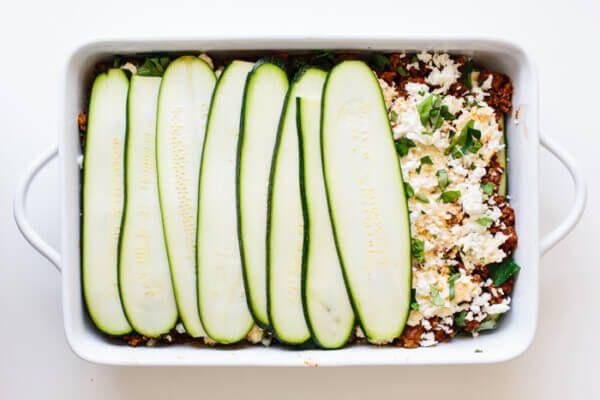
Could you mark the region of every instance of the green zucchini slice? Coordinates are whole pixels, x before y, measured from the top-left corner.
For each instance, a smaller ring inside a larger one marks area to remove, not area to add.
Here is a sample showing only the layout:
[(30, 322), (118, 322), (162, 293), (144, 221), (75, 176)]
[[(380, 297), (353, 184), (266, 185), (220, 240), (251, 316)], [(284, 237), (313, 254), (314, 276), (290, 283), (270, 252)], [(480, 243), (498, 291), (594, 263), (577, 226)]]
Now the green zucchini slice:
[(121, 335), (129, 333), (132, 329), (123, 310), (118, 285), (118, 246), (124, 200), (124, 154), (127, 124), (127, 102), (129, 82), (125, 72), (119, 69), (111, 69), (96, 76), (92, 89), (89, 107), (83, 174), (82, 266), (83, 292), (89, 315), (99, 330), (111, 335)]
[(305, 228), (306, 244), (304, 248), (303, 285), (303, 299), (306, 318), (314, 341), (323, 348), (338, 348), (343, 346), (351, 336), (355, 325), (354, 314), (345, 285), (335, 245), (327, 201), (322, 167), (320, 135), (321, 97), (312, 98), (297, 98), (297, 118), (300, 147), (300, 185), (305, 217)]
[(270, 322), (275, 334), (281, 341), (292, 344), (302, 343), (310, 339), (310, 333), (304, 315), (301, 291), (302, 264), (304, 241), (304, 219), (300, 194), (299, 171), (299, 149), (296, 116), (296, 97), (317, 97), (321, 92), (326, 75), (325, 71), (314, 68), (300, 70), (295, 76), (287, 93), (279, 124), (277, 140), (273, 155), (269, 187), (267, 233), (267, 263), (268, 307)]
[(128, 127), (126, 151), (125, 180), (126, 201), (121, 235), (119, 269), (119, 280), (121, 295), (125, 312), (130, 323), (137, 332), (149, 337), (155, 337), (168, 332), (175, 326), (178, 316), (169, 269), (161, 219), (156, 172), (155, 138), (157, 101), (161, 77), (143, 77), (134, 75), (131, 79), (128, 103)]
[(330, 211), (337, 248), (352, 302), (364, 332), (369, 339), (383, 341), (398, 337), (402, 333), (409, 311), (411, 288), (410, 222), (399, 160), (395, 149), (390, 126), (380, 87), (372, 70), (363, 61), (343, 61), (330, 71), (323, 91), (321, 138), (323, 157), (323, 167)]
[(156, 141), (157, 149), (157, 167), (159, 195), (166, 246), (177, 305), (181, 319), (188, 333), (194, 337), (206, 336), (199, 317), (196, 275), (196, 238), (198, 181), (201, 156), (210, 101), (216, 81), (215, 74), (206, 62), (192, 56), (183, 56), (173, 61), (167, 68), (163, 77), (158, 101)]
[(238, 237), (236, 199), (236, 163), (239, 125), (245, 81), (254, 63), (236, 60), (229, 65), (220, 77), (213, 95), (208, 120), (201, 165), (198, 202), (197, 265), (199, 311), (204, 328), (209, 337), (220, 343), (233, 343), (243, 339), (252, 327), (254, 322), (246, 300)]
[(266, 269), (266, 248), (265, 244), (266, 230), (268, 185), (271, 162), (282, 107), (289, 85), (286, 71), (276, 61), (266, 60), (258, 60), (246, 81), (242, 111), (238, 149), (237, 176), (237, 197), (240, 250), (244, 272), (247, 300), (255, 321), (264, 328), (270, 325), (267, 308)]

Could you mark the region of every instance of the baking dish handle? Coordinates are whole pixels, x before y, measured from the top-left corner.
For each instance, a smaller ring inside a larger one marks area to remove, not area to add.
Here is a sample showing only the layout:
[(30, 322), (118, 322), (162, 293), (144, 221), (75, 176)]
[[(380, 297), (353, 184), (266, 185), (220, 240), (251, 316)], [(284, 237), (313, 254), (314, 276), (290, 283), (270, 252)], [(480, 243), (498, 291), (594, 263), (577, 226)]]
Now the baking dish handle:
[(54, 144), (50, 149), (46, 150), (41, 156), (30, 165), (18, 186), (14, 201), (13, 210), (15, 220), (18, 228), (24, 237), (29, 243), (34, 248), (54, 265), (60, 273), (60, 257), (59, 252), (52, 247), (46, 241), (45, 242), (33, 228), (26, 217), (26, 204), (28, 192), (32, 182), (39, 172), (43, 168), (58, 155), (58, 148)]
[(574, 204), (566, 218), (555, 228), (541, 239), (540, 248), (541, 257), (561, 240), (573, 229), (580, 219), (585, 208), (587, 196), (587, 190), (584, 175), (579, 165), (573, 157), (547, 136), (542, 133), (540, 136), (540, 144), (553, 155), (566, 167), (572, 178), (574, 183), (574, 194), (575, 192)]

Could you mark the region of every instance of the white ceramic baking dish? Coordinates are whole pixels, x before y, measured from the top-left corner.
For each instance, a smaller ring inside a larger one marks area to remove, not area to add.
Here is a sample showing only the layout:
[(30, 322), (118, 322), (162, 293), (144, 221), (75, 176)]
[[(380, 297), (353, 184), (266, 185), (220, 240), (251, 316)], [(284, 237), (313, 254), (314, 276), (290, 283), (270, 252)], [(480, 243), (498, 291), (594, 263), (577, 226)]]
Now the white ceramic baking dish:
[[(67, 60), (61, 87), (58, 143), (34, 162), (24, 177), (15, 198), (14, 212), (17, 225), (27, 240), (62, 272), (62, 296), (66, 336), (73, 351), (83, 359), (104, 364), (123, 365), (202, 366), (248, 365), (257, 366), (315, 366), (486, 363), (508, 360), (524, 352), (533, 339), (537, 321), (538, 299), (538, 268), (540, 256), (566, 235), (577, 223), (585, 206), (586, 190), (582, 173), (572, 157), (539, 131), (538, 92), (536, 71), (532, 59), (519, 45), (505, 40), (446, 37), (411, 38), (344, 37), (336, 36), (315, 37), (287, 36), (273, 39), (265, 36), (249, 38), (231, 37), (206, 37), (198, 39), (119, 40), (89, 42), (76, 49)], [(513, 295), (513, 309), (503, 317), (499, 329), (476, 338), (456, 338), (450, 343), (430, 348), (406, 349), (392, 347), (352, 346), (334, 351), (312, 350), (294, 350), (277, 346), (266, 348), (255, 346), (244, 348), (207, 348), (184, 345), (156, 348), (133, 348), (108, 339), (97, 331), (87, 316), (82, 299), (80, 276), (80, 220), (79, 216), (80, 176), (78, 161), (81, 151), (78, 138), (77, 115), (84, 107), (85, 90), (89, 75), (95, 63), (112, 55), (154, 52), (230, 52), (238, 50), (255, 51), (275, 49), (288, 50), (328, 49), (372, 51), (395, 51), (437, 50), (472, 56), (478, 63), (511, 76), (514, 84), (514, 109), (520, 109), (519, 125), (511, 115), (507, 124), (509, 159), (509, 193), (516, 212), (516, 227), (520, 243), (514, 258), (522, 267)], [(575, 183), (575, 200), (572, 210), (560, 226), (540, 240), (538, 218), (538, 158), (539, 144), (553, 153), (568, 169)], [(25, 205), (28, 189), (33, 178), (50, 160), (58, 156), (60, 161), (61, 221), (61, 251), (57, 252), (43, 241), (31, 227), (25, 218)]]

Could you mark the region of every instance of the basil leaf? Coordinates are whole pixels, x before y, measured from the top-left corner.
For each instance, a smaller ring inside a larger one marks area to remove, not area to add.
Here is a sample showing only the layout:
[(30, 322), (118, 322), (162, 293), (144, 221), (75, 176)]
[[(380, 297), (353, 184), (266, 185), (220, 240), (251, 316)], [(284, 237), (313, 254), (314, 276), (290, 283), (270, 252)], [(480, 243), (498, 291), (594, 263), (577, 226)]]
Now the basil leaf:
[(470, 152), (474, 154), (477, 153), (482, 146), (482, 144), (480, 141), (476, 141), (469, 149), (469, 153)]
[(411, 140), (406, 138), (402, 138), (395, 142), (395, 145), (398, 153), (402, 156), (406, 156), (407, 155), (410, 148), (416, 147), (415, 143)]
[(418, 194), (416, 197), (417, 200), (423, 203), (427, 203), (426, 204), (430, 202), (428, 198), (423, 194)]
[(449, 139), (452, 139), (456, 134), (457, 133), (453, 130), (450, 130), (449, 133)]
[(414, 194), (414, 190), (408, 181), (404, 183), (405, 193), (408, 198), (409, 198), (413, 196)]
[(489, 196), (491, 196), (493, 193), (495, 187), (493, 183), (492, 182), (488, 182), (488, 183), (482, 185), (482, 188), (484, 192), (485, 193)]
[(476, 222), (482, 226), (486, 227), (488, 225), (493, 221), (491, 218), (487, 217), (483, 217), (476, 220)]
[(447, 105), (442, 105), (440, 110), (441, 114), (442, 117), (446, 120), (453, 120), (457, 117), (455, 115), (449, 112), (449, 109)]
[(455, 149), (452, 153), (452, 157), (455, 158), (460, 158), (464, 155), (459, 151), (461, 150)]
[(438, 306), (444, 306), (445, 303), (443, 299), (440, 295), (439, 290), (435, 285), (431, 284), (430, 285), (430, 296), (433, 303), (434, 304)]
[(416, 170), (418, 174), (420, 172), (423, 165), (433, 165), (433, 163), (430, 157), (431, 156), (425, 156), (420, 159), (420, 164)]
[(477, 353), (481, 353), (484, 351), (480, 349), (475, 349), (474, 352)]
[(411, 63), (416, 63), (414, 62), (418, 63), (419, 61), (419, 60), (416, 54), (412, 56), (411, 59)]
[(464, 311), (462, 311), (456, 315), (454, 319), (454, 325), (458, 327), (465, 327), (466, 324), (465, 323), (466, 312)]
[(429, 120), (432, 107), (433, 99), (433, 95), (431, 95), (427, 97), (427, 98), (417, 105), (417, 109), (419, 113), (420, 119), (423, 126), (426, 127)]
[(493, 281), (495, 286), (499, 286), (506, 282), (511, 276), (520, 270), (520, 267), (516, 264), (512, 258), (508, 258), (499, 263), (491, 264), (489, 267), (490, 276)]
[(452, 300), (455, 298), (455, 281), (461, 276), (460, 272), (457, 272), (449, 277), (448, 281), (449, 285), (449, 299)]
[(448, 175), (446, 170), (442, 169), (437, 171), (436, 174), (438, 178), (438, 184), (441, 190), (443, 191), (448, 187), (449, 183)]
[(143, 64), (137, 68), (137, 74), (140, 76), (162, 76), (167, 67), (169, 63), (170, 59), (169, 57), (154, 57), (152, 58), (147, 58)]
[(474, 65), (472, 60), (467, 60), (469, 61), (466, 61), (462, 68), (461, 79), (460, 77), (461, 80), (467, 87), (470, 91), (472, 88), (472, 81), (471, 77), (473, 70)]
[(478, 332), (486, 330), (492, 330), (496, 328), (497, 326), (497, 320), (495, 319), (490, 319), (483, 321), (475, 331)]
[(391, 111), (390, 118), (392, 122), (396, 123), (398, 120), (399, 116), (395, 111)]
[(416, 290), (417, 289), (413, 288), (411, 290), (411, 300), (410, 307), (412, 310), (419, 311), (419, 305), (416, 299)]
[(442, 193), (440, 197), (441, 201), (446, 204), (449, 203), (456, 201), (461, 196), (461, 192), (457, 190), (458, 191), (447, 191)]
[(469, 127), (468, 130), (468, 134), (469, 134), (479, 140), (481, 139), (481, 131), (477, 129), (475, 129), (471, 127)]
[[(475, 120), (469, 120), (465, 125), (458, 136), (452, 141), (450, 145), (445, 151), (446, 156), (447, 155), (454, 152), (455, 147), (459, 146), (464, 149), (461, 153), (465, 154), (470, 146), (473, 145), (471, 135), (469, 135), (469, 129), (472, 129), (474, 125)], [(469, 138), (471, 142), (469, 144)]]
[(408, 76), (408, 72), (404, 69), (402, 65), (398, 65), (397, 70), (397, 71), (400, 76), (404, 77)]
[(381, 71), (384, 71), (386, 67), (390, 62), (388, 58), (382, 54), (375, 54), (373, 57), (373, 61), (377, 70)]
[(424, 253), (424, 241), (417, 239), (413, 238), (411, 242), (411, 250), (412, 254), (419, 263), (423, 261)]

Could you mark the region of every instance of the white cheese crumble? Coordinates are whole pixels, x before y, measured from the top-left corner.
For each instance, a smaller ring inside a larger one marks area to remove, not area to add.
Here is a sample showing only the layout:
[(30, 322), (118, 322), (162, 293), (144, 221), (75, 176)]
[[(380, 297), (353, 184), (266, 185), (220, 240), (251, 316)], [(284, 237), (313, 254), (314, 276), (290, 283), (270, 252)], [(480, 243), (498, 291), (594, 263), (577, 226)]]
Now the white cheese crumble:
[(133, 64), (130, 62), (128, 62), (126, 63), (120, 67), (121, 69), (126, 70), (130, 72), (134, 75), (137, 74), (137, 67)]
[(198, 57), (200, 59), (204, 61), (209, 65), (211, 69), (214, 69), (214, 64), (212, 58), (205, 53), (201, 53)]

